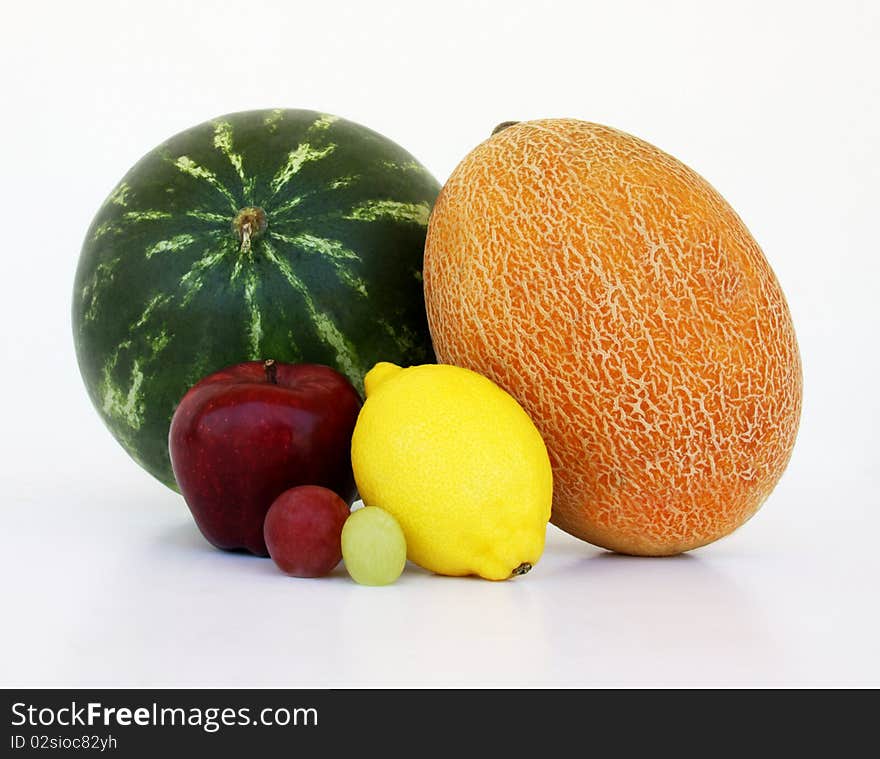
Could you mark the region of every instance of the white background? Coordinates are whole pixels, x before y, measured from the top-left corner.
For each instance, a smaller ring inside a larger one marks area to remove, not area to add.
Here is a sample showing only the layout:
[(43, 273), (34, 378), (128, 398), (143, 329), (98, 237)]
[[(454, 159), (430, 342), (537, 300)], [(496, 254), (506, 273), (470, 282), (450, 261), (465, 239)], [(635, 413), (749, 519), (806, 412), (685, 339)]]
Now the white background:
[[(29, 2), (4, 4), (0, 136), (2, 399), (3, 622), (0, 626), (1, 685), (362, 686), (511, 685), (880, 685), (878, 386), (878, 282), (880, 278), (880, 5), (875, 2), (494, 2), (151, 2)], [(370, 126), (406, 146), (443, 181), (461, 158), (503, 120), (567, 115), (617, 126), (666, 149), (707, 177), (740, 213), (764, 249), (789, 298), (804, 358), (805, 400), (800, 435), (789, 470), (761, 512), (734, 536), (683, 557), (657, 560), (614, 557), (551, 529), (544, 559), (529, 576), (503, 583), (436, 577), (411, 568), (396, 585), (378, 589), (356, 586), (339, 567), (331, 579), (300, 582), (277, 573), (271, 562), (214, 551), (199, 535), (182, 500), (138, 468), (108, 434), (90, 405), (76, 369), (69, 319), (73, 274), (85, 229), (111, 187), (143, 153), (179, 130), (228, 111), (279, 106), (312, 108), (339, 114)]]

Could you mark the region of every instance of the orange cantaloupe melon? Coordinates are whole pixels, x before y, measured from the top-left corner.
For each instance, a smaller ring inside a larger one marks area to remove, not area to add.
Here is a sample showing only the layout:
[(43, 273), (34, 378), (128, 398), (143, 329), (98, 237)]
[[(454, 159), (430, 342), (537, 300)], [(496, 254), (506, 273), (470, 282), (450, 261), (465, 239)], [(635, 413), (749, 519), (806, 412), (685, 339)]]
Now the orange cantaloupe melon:
[(602, 547), (631, 555), (672, 555), (704, 545), (732, 532), (756, 512), (778, 481), (791, 456), (800, 416), (802, 393), (801, 361), (789, 309), (775, 274), (742, 220), (707, 181), (676, 159), (644, 141), (606, 126), (569, 119), (546, 119), (507, 125), (465, 157), (443, 188), (430, 218), (424, 262), (424, 285), (429, 323), (438, 361), (470, 368), (489, 377), (519, 400), (544, 436), (554, 469), (553, 523), (571, 534)]

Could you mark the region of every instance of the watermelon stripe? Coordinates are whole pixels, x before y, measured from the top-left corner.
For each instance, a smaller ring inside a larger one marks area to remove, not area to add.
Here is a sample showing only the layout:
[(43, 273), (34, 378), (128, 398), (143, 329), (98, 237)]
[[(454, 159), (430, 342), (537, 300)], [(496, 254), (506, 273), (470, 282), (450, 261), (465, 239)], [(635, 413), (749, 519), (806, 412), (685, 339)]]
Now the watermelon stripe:
[(173, 215), (168, 212), (153, 210), (146, 211), (137, 211), (125, 213), (121, 218), (114, 221), (108, 221), (101, 224), (96, 227), (92, 235), (92, 240), (97, 240), (108, 233), (121, 234), (132, 224), (144, 222), (171, 219)]
[(133, 329), (140, 327), (147, 323), (155, 309), (168, 303), (171, 299), (170, 295), (159, 294), (154, 296), (148, 303), (144, 309), (141, 315), (133, 325)]
[(274, 219), (277, 223), (277, 220), (282, 218), (288, 212), (293, 210), (303, 202), (305, 196), (298, 195), (291, 198), (286, 202), (279, 206), (271, 209), (273, 221)]
[(213, 212), (196, 209), (195, 210), (186, 211), (186, 215), (192, 218), (204, 221), (221, 223), (225, 225), (229, 224), (229, 216)]
[(181, 234), (165, 240), (161, 240), (147, 248), (145, 255), (148, 260), (157, 253), (174, 252), (178, 252), (188, 247), (194, 243), (196, 239), (192, 234)]
[(405, 332), (401, 335), (401, 331), (395, 329), (384, 319), (380, 319), (378, 323), (386, 333), (393, 339), (397, 347), (400, 351), (405, 353), (413, 349), (415, 342), (415, 338), (411, 331)]
[[(134, 359), (128, 381), (123, 389), (114, 379), (114, 372), (122, 352), (132, 348), (132, 340), (125, 340), (117, 347), (104, 367), (104, 380), (102, 386), (102, 404), (104, 412), (114, 418), (124, 420), (132, 430), (139, 430), (144, 421), (144, 397), (142, 388), (145, 378), (140, 359)], [(155, 359), (169, 343), (170, 337), (164, 329), (159, 332), (146, 335), (145, 341), (149, 348), (147, 361)]]
[(226, 121), (218, 121), (215, 126), (214, 137), (214, 146), (224, 154), (235, 170), (241, 182), (244, 200), (246, 204), (253, 204), (253, 196), (254, 182), (252, 178), (247, 178), (244, 173), (242, 156), (234, 151), (233, 144), (232, 125)]
[(125, 213), (122, 218), (127, 221), (134, 222), (152, 221), (172, 218), (172, 214), (170, 212), (155, 210), (145, 210), (143, 211), (133, 211)]
[(342, 176), (329, 182), (326, 189), (331, 190), (335, 190), (350, 186), (352, 184), (362, 177), (358, 174), (351, 174)]
[(291, 236), (271, 231), (270, 235), (275, 239), (296, 247), (306, 252), (324, 257), (330, 262), (340, 281), (346, 284), (353, 290), (365, 297), (369, 296), (365, 280), (353, 273), (345, 261), (360, 261), (360, 257), (354, 252), (344, 246), (337, 240), (316, 237), (305, 233), (295, 236)]
[(287, 261), (283, 259), (269, 242), (265, 241), (263, 245), (267, 259), (275, 265), (293, 289), (302, 299), (307, 309), (310, 318), (323, 342), (333, 349), (339, 366), (348, 374), (355, 376), (364, 373), (364, 369), (361, 365), (354, 347), (344, 336), (330, 317), (316, 306), (308, 288), (302, 280), (295, 274)]
[(292, 244), (298, 246), (316, 254), (324, 256), (337, 261), (347, 260), (352, 261), (360, 261), (360, 257), (353, 251), (347, 248), (337, 240), (318, 237), (307, 233), (303, 233), (292, 237), (288, 237), (284, 238)]
[(361, 203), (354, 207), (344, 218), (356, 220), (369, 221), (380, 219), (389, 219), (401, 222), (412, 222), (422, 226), (427, 226), (430, 210), (430, 206), (426, 203), (404, 203), (387, 200), (370, 200)]
[(380, 164), (385, 168), (397, 172), (415, 172), (423, 175), (428, 174), (427, 169), (416, 161), (395, 162), (393, 161), (384, 161)]
[(104, 413), (110, 417), (124, 421), (133, 432), (141, 428), (143, 421), (143, 415), (140, 411), (139, 391), (144, 379), (143, 374), (140, 370), (140, 363), (136, 358), (132, 366), (128, 383), (128, 389), (123, 392), (119, 387), (115, 379), (115, 370), (119, 360), (120, 352), (131, 347), (131, 340), (125, 340), (110, 355), (104, 364), (102, 381), (99, 390)]
[(231, 288), (237, 288), (237, 281), (241, 275), (244, 269), (244, 265), (247, 259), (243, 256), (236, 256), (229, 279), (229, 284)]
[(339, 120), (339, 117), (329, 114), (321, 114), (313, 123), (309, 128), (306, 134), (311, 137), (317, 132), (326, 131), (333, 124)]
[(110, 203), (124, 207), (127, 205), (127, 197), (131, 188), (125, 181), (121, 181), (107, 199), (106, 203)]
[(107, 261), (99, 263), (96, 267), (87, 284), (81, 288), (81, 299), (84, 305), (84, 321), (92, 321), (96, 318), (101, 289), (113, 282), (114, 271), (121, 261), (121, 255)]
[(195, 178), (204, 180), (224, 196), (228, 201), (231, 209), (235, 212), (238, 210), (239, 206), (234, 197), (225, 186), (221, 183), (213, 172), (199, 165), (186, 155), (181, 155), (174, 162), (174, 166), (182, 172)]
[(326, 193), (330, 191), (347, 187), (358, 179), (360, 175), (348, 175), (332, 180), (328, 183), (309, 192), (294, 196), (279, 206), (268, 203), (266, 209), (270, 214), (275, 224), (291, 221), (300, 222), (303, 218), (295, 214), (290, 216), (289, 212), (302, 205), (304, 201)]
[(284, 113), (283, 109), (272, 109), (269, 114), (264, 117), (263, 124), (269, 133), (273, 134), (277, 132), (278, 126), (282, 119), (283, 119)]
[(300, 170), (306, 162), (320, 160), (334, 151), (335, 145), (331, 144), (321, 149), (315, 149), (308, 143), (301, 143), (297, 148), (288, 154), (286, 162), (271, 181), (272, 196), (276, 196)]
[(258, 303), (256, 298), (256, 294), (258, 283), (258, 278), (255, 269), (250, 267), (245, 276), (244, 294), (248, 309), (249, 315), (248, 331), (249, 345), (251, 355), (257, 356), (262, 355), (260, 344), (262, 336), (262, 319)]
[(204, 273), (219, 264), (229, 253), (230, 245), (226, 244), (218, 250), (210, 251), (200, 258), (180, 280), (180, 284), (184, 292), (182, 305), (188, 305), (204, 284)]

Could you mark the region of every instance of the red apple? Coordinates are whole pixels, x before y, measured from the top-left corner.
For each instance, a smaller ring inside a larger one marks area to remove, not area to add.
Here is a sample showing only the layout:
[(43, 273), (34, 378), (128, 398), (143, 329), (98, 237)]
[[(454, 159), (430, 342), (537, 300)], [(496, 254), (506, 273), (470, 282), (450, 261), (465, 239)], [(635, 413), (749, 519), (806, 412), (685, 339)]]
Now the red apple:
[(344, 376), (329, 367), (310, 364), (287, 365), (270, 361), (250, 362), (228, 367), (201, 380), (183, 397), (173, 417), (169, 435), (170, 456), (177, 483), (201, 532), (215, 546), (225, 549), (244, 549), (262, 557), (268, 555), (263, 532), (264, 517), (275, 498), (287, 489), (300, 485), (319, 485), (334, 491), (349, 505), (357, 495), (350, 460), (351, 437), (361, 405), (360, 396)]
[(264, 524), (264, 537), (270, 555), (277, 566), (287, 574), (298, 577), (319, 577), (329, 574), (342, 560), (341, 535), (342, 529), (350, 513), (350, 506), (331, 490), (317, 486), (301, 486), (285, 491), (274, 500), (266, 516)]

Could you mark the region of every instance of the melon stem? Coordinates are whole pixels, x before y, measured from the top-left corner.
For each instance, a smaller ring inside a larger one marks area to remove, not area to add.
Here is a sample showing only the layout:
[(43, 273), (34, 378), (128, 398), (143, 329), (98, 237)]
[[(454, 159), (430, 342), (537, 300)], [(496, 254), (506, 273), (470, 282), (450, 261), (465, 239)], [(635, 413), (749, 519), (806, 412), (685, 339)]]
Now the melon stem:
[(494, 135), (509, 127), (513, 126), (519, 123), (519, 121), (504, 121), (497, 125), (492, 131), (490, 136)]

